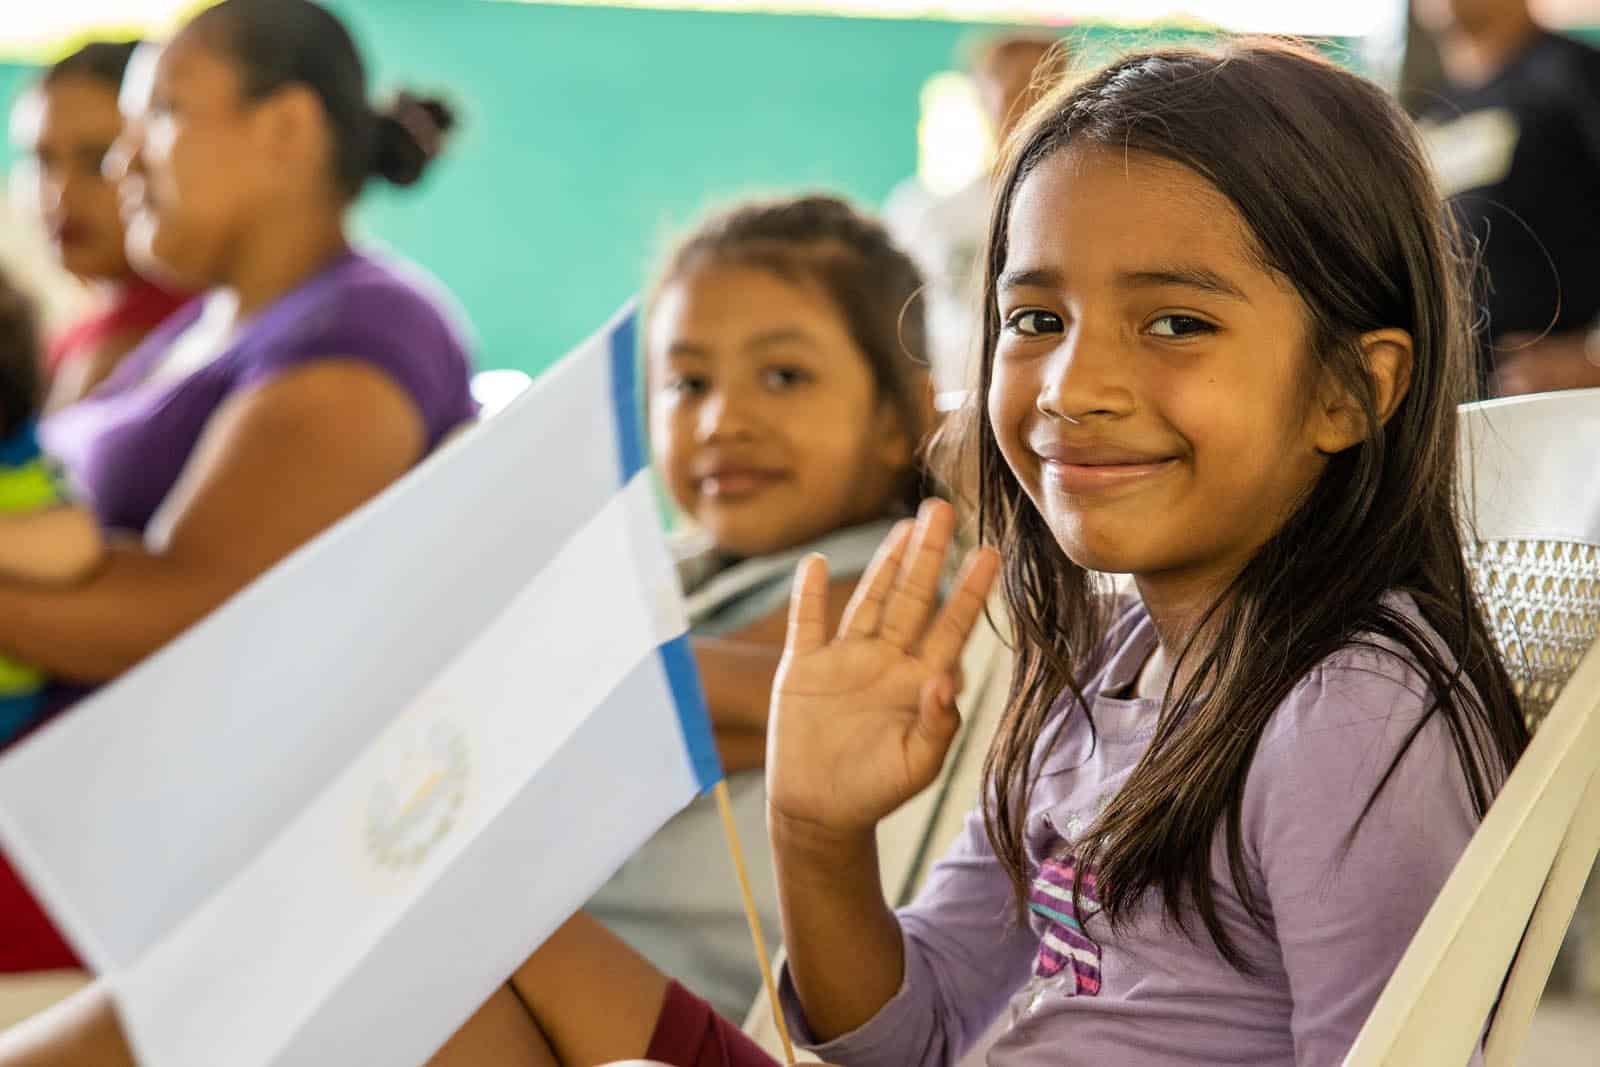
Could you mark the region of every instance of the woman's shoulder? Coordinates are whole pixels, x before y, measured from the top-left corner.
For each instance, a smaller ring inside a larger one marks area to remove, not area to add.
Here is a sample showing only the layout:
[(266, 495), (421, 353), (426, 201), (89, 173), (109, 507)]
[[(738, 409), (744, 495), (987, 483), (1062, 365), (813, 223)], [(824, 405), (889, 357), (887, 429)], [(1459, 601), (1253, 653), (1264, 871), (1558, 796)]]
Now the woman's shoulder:
[(352, 360), (368, 363), (395, 381), (419, 407), (427, 427), (430, 447), (476, 411), (470, 393), (471, 355), (467, 330), (446, 291), (420, 268), (382, 253), (354, 251), (266, 311), (237, 343), (230, 360), (233, 387), (244, 388), (322, 360)]
[(308, 304), (292, 317), (342, 331), (371, 332), (408, 345), (419, 340), (434, 346), (443, 341), (463, 350), (470, 348), (465, 315), (454, 297), (440, 281), (417, 264), (379, 250), (361, 249), (351, 254), (307, 287)]

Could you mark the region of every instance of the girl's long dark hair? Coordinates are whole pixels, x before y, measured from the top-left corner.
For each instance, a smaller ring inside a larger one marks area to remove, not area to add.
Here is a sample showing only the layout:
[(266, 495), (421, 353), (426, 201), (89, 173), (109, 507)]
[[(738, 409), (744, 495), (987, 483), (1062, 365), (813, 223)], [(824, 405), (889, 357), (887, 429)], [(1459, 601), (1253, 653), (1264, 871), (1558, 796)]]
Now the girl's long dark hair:
[[(1475, 383), (1466, 258), (1410, 122), (1382, 90), (1298, 45), (1246, 38), (1213, 51), (1165, 50), (1132, 55), (1040, 102), (1014, 137), (998, 180), (985, 272), (981, 385), (955, 428), (956, 462), (976, 472), (979, 533), (1006, 554), (1002, 582), (1016, 634), (1017, 660), (1009, 704), (986, 765), (988, 834), (1023, 908), (1031, 876), (1023, 829), (1039, 768), (1062, 714), (1088, 714), (1080, 693), (1108, 624), (1092, 576), (1066, 558), (999, 452), (985, 408), (999, 330), (995, 284), (1007, 261), (1006, 226), (1018, 186), (1042, 161), (1072, 145), (1142, 153), (1190, 167), (1228, 197), (1244, 220), (1263, 260), (1297, 290), (1307, 313), (1310, 359), (1360, 401), (1371, 429), (1365, 442), (1333, 457), (1300, 506), (1215, 602), (1178, 659), (1188, 683), (1168, 693), (1147, 752), (1079, 844), (1080, 869), (1096, 869), (1101, 900), (1112, 923), (1127, 919), (1147, 891), (1158, 890), (1168, 915), (1186, 929), (1196, 913), (1224, 957), (1244, 972), (1251, 969), (1219, 920), (1212, 878), (1212, 844), (1222, 835), (1233, 881), (1247, 909), (1264, 921), (1263, 905), (1250, 890), (1241, 825), (1241, 802), (1255, 750), (1274, 711), (1319, 662), (1352, 643), (1397, 648), (1420, 672), (1434, 702), (1405, 745), (1436, 715), (1446, 724), (1479, 815), (1528, 740), (1513, 688), (1493, 645), (1464, 563), (1457, 516), (1456, 409)], [(1357, 339), (1383, 327), (1404, 329), (1415, 344), (1409, 391), (1381, 425)], [(1387, 596), (1408, 593), (1428, 626), (1419, 626)], [(1405, 750), (1403, 746), (1377, 788), (1381, 792)]]

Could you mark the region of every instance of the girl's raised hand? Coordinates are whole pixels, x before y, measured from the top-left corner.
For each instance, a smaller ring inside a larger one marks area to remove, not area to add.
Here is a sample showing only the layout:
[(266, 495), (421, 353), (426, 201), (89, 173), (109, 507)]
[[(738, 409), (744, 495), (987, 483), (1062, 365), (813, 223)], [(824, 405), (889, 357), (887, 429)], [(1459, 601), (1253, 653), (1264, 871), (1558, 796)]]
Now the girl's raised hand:
[(955, 705), (955, 677), (960, 653), (980, 614), (999, 568), (995, 550), (981, 547), (968, 555), (953, 589), (940, 607), (940, 581), (956, 524), (952, 508), (941, 501), (928, 501), (915, 522), (904, 521), (888, 536), (857, 588), (835, 636), (826, 632), (827, 565), (821, 556), (807, 557), (797, 571), (785, 650), (774, 688), (767, 763), (769, 803), (774, 817), (829, 834), (856, 834), (868, 829), (935, 780), (960, 721)]

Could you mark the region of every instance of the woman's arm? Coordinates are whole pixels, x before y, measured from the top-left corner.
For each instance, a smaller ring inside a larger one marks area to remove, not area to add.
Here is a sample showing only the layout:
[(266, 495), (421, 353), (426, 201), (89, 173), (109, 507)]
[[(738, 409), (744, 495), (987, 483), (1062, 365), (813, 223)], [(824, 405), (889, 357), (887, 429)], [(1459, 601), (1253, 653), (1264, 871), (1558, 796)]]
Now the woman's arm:
[(0, 651), (70, 681), (97, 682), (115, 677), (192, 625), (289, 553), (392, 483), (422, 456), (426, 441), (422, 418), (413, 401), (393, 380), (367, 363), (334, 359), (307, 364), (228, 400), (212, 418), (180, 478), (146, 532), (144, 545), (113, 544), (104, 566), (90, 581), (66, 591), (0, 582)]
[(60, 585), (77, 582), (86, 579), (103, 558), (105, 546), (97, 521), (89, 511), (70, 505), (60, 505), (39, 510), (0, 517), (0, 580)]

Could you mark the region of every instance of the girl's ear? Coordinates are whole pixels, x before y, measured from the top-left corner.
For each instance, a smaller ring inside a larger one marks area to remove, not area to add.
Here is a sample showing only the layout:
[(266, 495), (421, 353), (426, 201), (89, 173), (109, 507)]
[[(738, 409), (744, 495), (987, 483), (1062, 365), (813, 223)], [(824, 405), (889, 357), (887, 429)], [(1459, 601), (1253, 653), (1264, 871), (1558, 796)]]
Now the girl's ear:
[[(1379, 426), (1385, 423), (1397, 408), (1409, 389), (1414, 357), (1413, 341), (1409, 332), (1398, 329), (1383, 329), (1364, 334), (1358, 342), (1366, 374), (1370, 380)], [(1324, 383), (1316, 414), (1319, 422), (1314, 438), (1315, 448), (1325, 454), (1335, 454), (1367, 440), (1376, 429), (1367, 425), (1365, 415), (1355, 397), (1330, 377)]]

